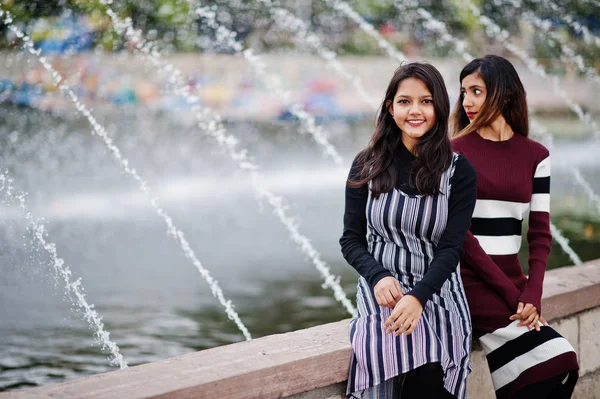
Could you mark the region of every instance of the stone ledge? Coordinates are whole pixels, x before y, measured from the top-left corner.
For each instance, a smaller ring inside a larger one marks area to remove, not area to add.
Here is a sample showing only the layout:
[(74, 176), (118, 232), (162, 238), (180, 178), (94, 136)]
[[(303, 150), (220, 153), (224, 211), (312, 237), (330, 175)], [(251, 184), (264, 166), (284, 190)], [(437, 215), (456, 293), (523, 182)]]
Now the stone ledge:
[(70, 398), (139, 398), (158, 397), (181, 398), (278, 398), (306, 391), (309, 386), (323, 387), (346, 380), (351, 353), (348, 341), (348, 320), (283, 334), (279, 334), (193, 353), (173, 358), (58, 384), (1, 394), (0, 398), (49, 398), (53, 397)]
[(600, 399), (600, 372), (598, 371), (584, 376), (579, 379), (575, 388), (573, 399)]
[(579, 316), (579, 346), (580, 373), (585, 374), (599, 370), (600, 370), (600, 340), (598, 334), (598, 330), (600, 327), (600, 308), (596, 308), (582, 313)]
[[(58, 384), (0, 394), (0, 398), (103, 398), (224, 398), (278, 398), (294, 395), (298, 398), (311, 398), (310, 391), (317, 389), (335, 393), (340, 383), (346, 380), (351, 352), (348, 336), (348, 319), (286, 334), (273, 335), (245, 342), (228, 345), (173, 358)], [(543, 303), (545, 316), (548, 320), (561, 318), (600, 306), (600, 259), (580, 266), (557, 269), (547, 273)]]
[(551, 270), (546, 273), (542, 306), (543, 313), (547, 320), (562, 318), (582, 311), (600, 306), (600, 259), (591, 261), (578, 266), (567, 267)]

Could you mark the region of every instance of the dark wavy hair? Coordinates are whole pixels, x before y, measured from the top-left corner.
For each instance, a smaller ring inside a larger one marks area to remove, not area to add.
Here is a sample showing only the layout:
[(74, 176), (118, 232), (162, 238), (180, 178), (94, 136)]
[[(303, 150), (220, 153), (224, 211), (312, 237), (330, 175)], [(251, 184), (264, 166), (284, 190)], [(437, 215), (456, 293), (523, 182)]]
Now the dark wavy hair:
[(461, 85), (465, 77), (474, 73), (478, 73), (486, 86), (487, 95), (482, 107), (478, 112), (474, 120), (470, 121), (462, 105), (463, 100), (462, 93), (460, 94), (452, 115), (452, 137), (457, 138), (469, 134), (489, 125), (502, 115), (514, 133), (527, 137), (529, 133), (528, 110), (526, 99), (526, 92), (515, 68), (507, 59), (494, 55), (487, 55), (481, 58), (474, 59), (465, 66), (461, 72), (459, 81)]
[(402, 133), (389, 111), (389, 106), (393, 101), (401, 82), (408, 78), (414, 78), (423, 82), (432, 95), (436, 120), (434, 126), (419, 139), (414, 150), (417, 156), (415, 160), (410, 166), (410, 175), (409, 186), (415, 188), (420, 195), (431, 195), (439, 193), (441, 176), (450, 166), (452, 158), (452, 149), (448, 133), (448, 121), (450, 110), (448, 93), (442, 76), (435, 67), (427, 63), (419, 63), (415, 62), (400, 66), (395, 72), (389, 84), (379, 110), (374, 133), (368, 145), (357, 157), (357, 163), (359, 171), (355, 178), (347, 181), (348, 187), (360, 187), (371, 181), (371, 193), (375, 199), (382, 193), (391, 191), (397, 184), (398, 174), (393, 161), (395, 151), (401, 143), (401, 137)]

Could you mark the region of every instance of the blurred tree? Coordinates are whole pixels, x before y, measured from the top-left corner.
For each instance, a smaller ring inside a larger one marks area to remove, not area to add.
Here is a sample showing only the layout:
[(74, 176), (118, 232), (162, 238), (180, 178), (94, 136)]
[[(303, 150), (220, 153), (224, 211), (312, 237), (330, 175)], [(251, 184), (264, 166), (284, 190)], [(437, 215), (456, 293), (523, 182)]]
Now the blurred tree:
[(51, 16), (59, 14), (68, 1), (64, 0), (3, 0), (1, 3), (3, 8), (10, 11), (17, 19), (23, 19), (23, 20), (48, 16)]
[[(149, 39), (158, 40), (161, 47), (174, 51), (192, 51), (196, 50), (229, 51), (214, 45), (215, 33), (190, 9), (195, 5), (216, 7), (218, 23), (238, 33), (238, 39), (259, 50), (287, 48), (293, 46), (291, 35), (278, 29), (265, 5), (258, 0), (115, 0), (110, 6), (120, 17), (130, 17), (135, 27), (142, 30)], [(422, 18), (415, 18), (414, 11), (420, 7), (428, 11), (435, 18), (445, 23), (451, 34), (470, 43), (474, 54), (486, 51), (493, 40), (484, 35), (484, 29), (470, 11), (459, 5), (458, 0), (346, 0), (357, 12), (376, 27), (389, 40), (401, 49), (408, 43), (414, 44), (426, 54), (432, 56), (452, 56), (451, 44), (442, 45), (435, 34), (424, 27)], [(285, 0), (281, 4), (308, 24), (312, 32), (318, 35), (326, 45), (341, 53), (366, 54), (383, 54), (372, 39), (358, 28), (356, 24), (330, 6), (326, 0)], [(13, 13), (17, 22), (27, 26), (31, 21), (61, 15), (68, 10), (74, 14), (88, 14), (103, 28), (97, 33), (96, 42), (107, 50), (118, 50), (126, 44), (112, 31), (110, 21), (100, 0), (0, 0), (2, 7)], [(578, 33), (564, 23), (548, 5), (547, 0), (472, 0), (486, 16), (514, 35), (521, 35), (522, 26), (518, 22), (523, 9), (531, 10), (541, 18), (553, 21), (554, 27), (565, 31), (581, 53), (593, 59), (600, 59), (599, 50), (585, 45)], [(585, 25), (596, 35), (600, 34), (600, 7), (581, 0), (565, 0), (560, 4), (575, 21)], [(542, 57), (555, 57), (557, 49), (535, 40), (528, 47)], [(523, 7), (514, 7), (520, 3)]]

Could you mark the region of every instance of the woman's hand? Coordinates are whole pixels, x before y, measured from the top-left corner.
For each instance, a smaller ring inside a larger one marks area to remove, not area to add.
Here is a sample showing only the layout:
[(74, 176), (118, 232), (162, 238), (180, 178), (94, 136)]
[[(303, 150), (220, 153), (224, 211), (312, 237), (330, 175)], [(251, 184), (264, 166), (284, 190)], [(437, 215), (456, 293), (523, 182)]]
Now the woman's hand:
[(385, 307), (393, 308), (402, 297), (403, 295), (401, 289), (400, 283), (396, 278), (388, 276), (383, 278), (375, 285), (374, 290), (375, 297), (378, 304)]
[(548, 325), (545, 319), (538, 314), (537, 308), (533, 304), (527, 303), (519, 302), (516, 314), (510, 316), (510, 320), (521, 320), (518, 326), (527, 326), (529, 330), (536, 329), (536, 331), (540, 331), (540, 327), (538, 321), (541, 321), (543, 325)]
[(423, 307), (420, 301), (415, 297), (411, 295), (406, 295), (401, 298), (396, 305), (390, 316), (383, 325), (387, 328), (387, 333), (395, 333), (396, 337), (403, 333), (410, 335), (415, 329), (422, 315)]

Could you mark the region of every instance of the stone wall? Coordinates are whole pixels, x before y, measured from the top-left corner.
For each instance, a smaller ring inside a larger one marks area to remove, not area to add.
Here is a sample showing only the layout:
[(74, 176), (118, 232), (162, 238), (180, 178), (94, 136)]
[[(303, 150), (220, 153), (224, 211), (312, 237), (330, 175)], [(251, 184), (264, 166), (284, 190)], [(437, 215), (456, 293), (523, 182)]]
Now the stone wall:
[[(0, 399), (17, 398), (167, 398), (173, 399), (186, 398), (273, 398), (290, 397), (296, 399), (333, 399), (343, 398), (351, 350), (348, 338), (348, 319), (286, 334), (279, 334), (193, 353), (178, 357), (58, 384), (0, 394)], [(569, 340), (578, 352), (581, 368), (575, 398), (579, 399), (600, 398), (600, 319), (600, 259), (579, 266), (557, 269), (547, 273), (543, 302), (545, 316), (555, 328)], [(482, 349), (475, 349), (472, 355), (474, 370), (468, 381), (469, 398), (493, 398), (494, 394)]]

